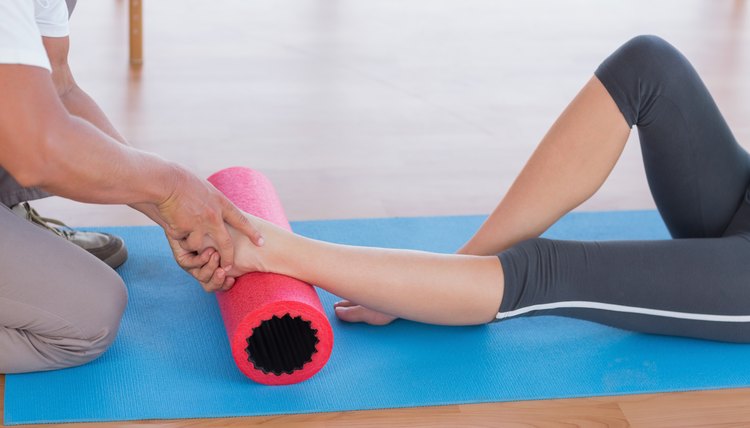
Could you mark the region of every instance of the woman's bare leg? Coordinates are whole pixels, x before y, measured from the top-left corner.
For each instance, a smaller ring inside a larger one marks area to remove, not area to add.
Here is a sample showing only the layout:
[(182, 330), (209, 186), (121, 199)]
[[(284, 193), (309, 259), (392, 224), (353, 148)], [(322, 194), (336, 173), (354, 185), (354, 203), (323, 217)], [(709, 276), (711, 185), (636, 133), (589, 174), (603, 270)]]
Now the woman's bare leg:
[[(584, 202), (600, 188), (612, 170), (622, 152), (630, 131), (628, 124), (604, 86), (596, 77), (592, 77), (554, 123), (537, 148), (503, 199), (477, 232), (458, 252), (462, 254), (489, 255), (496, 254), (523, 240), (538, 236), (562, 216)], [(386, 324), (395, 318), (378, 312), (356, 300), (339, 302), (336, 313), (342, 320), (377, 324)]]
[(562, 216), (584, 202), (598, 190), (609, 175), (621, 154), (630, 132), (630, 128), (613, 100), (603, 85), (596, 77), (592, 77), (552, 126), (539, 145), (503, 199), (477, 232), (458, 252), (466, 254), (496, 254), (523, 240), (538, 236)]
[(253, 217), (249, 217), (260, 229), (265, 239), (265, 246), (257, 247), (246, 237), (234, 232), (235, 252), (235, 266), (229, 274), (233, 276), (250, 271), (264, 271), (284, 274), (316, 285), (344, 298), (393, 317), (399, 317), (432, 324), (461, 325), (486, 323), (493, 320), (499, 309), (503, 291), (503, 274), (501, 265), (497, 256), (479, 256), (429, 253), (416, 251), (347, 246), (318, 241), (296, 235)]

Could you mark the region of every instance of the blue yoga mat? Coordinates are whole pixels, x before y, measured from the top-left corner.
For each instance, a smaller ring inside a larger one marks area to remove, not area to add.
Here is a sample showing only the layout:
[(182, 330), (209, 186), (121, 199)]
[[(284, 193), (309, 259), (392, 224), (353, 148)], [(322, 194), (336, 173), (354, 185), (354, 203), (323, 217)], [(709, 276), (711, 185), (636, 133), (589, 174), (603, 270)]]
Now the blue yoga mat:
[[(125, 239), (130, 250), (130, 259), (120, 270), (129, 290), (129, 304), (116, 342), (104, 356), (82, 367), (50, 372), (7, 376), (5, 392), (5, 424), (264, 415), (555, 398), (743, 387), (750, 385), (750, 346), (631, 333), (588, 322), (557, 317), (533, 317), (474, 327), (443, 327), (400, 321), (384, 327), (339, 323), (330, 309), (337, 297), (318, 291), (334, 327), (335, 343), (331, 361), (312, 379), (297, 385), (272, 387), (256, 384), (244, 377), (234, 365), (214, 295), (207, 294), (174, 263), (161, 232), (155, 227), (108, 228)], [(292, 224), (296, 231), (307, 236), (342, 243), (453, 252), (480, 226), (483, 217), (468, 217), (408, 218), (302, 222)], [(576, 239), (657, 239), (669, 237), (656, 212), (575, 213), (565, 217), (546, 234), (550, 237)]]

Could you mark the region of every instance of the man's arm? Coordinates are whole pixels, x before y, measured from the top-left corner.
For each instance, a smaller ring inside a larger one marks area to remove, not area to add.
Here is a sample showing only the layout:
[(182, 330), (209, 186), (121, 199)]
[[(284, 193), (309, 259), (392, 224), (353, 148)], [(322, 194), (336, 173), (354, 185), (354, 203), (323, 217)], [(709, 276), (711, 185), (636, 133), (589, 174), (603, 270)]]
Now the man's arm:
[(84, 202), (99, 203), (135, 203), (142, 202), (159, 204), (169, 196), (164, 192), (170, 188), (178, 172), (177, 166), (168, 163), (151, 154), (124, 147), (86, 121), (69, 115), (58, 98), (47, 71), (37, 67), (18, 65), (0, 65), (0, 93), (4, 94), (0, 107), (0, 138), (3, 148), (0, 152), (0, 162), (24, 187), (38, 186), (55, 194)]
[(236, 207), (206, 181), (199, 179), (177, 164), (165, 161), (157, 156), (122, 145), (86, 121), (68, 114), (58, 96), (48, 72), (40, 67), (17, 65), (0, 65), (0, 91), (3, 95), (0, 105), (0, 164), (22, 185), (40, 187), (52, 193), (83, 202), (140, 205), (149, 216), (162, 226), (169, 237), (179, 241), (184, 250), (201, 251), (207, 247), (215, 247), (221, 255), (221, 266), (229, 270), (233, 262), (232, 240), (226, 229), (225, 222), (239, 228), (257, 243), (261, 242), (260, 235)]
[[(42, 37), (43, 44), (50, 62), (52, 71), (51, 76), (56, 91), (61, 101), (69, 113), (87, 121), (103, 132), (122, 144), (129, 145), (126, 139), (119, 133), (93, 99), (78, 86), (74, 78), (68, 63), (69, 43), (69, 37)], [(199, 253), (184, 249), (181, 242), (167, 234), (167, 238), (176, 258), (181, 265), (186, 264), (201, 266), (200, 275), (194, 270), (190, 270), (208, 292), (220, 289), (227, 290), (234, 284), (234, 278), (227, 276), (225, 271), (219, 267), (219, 253), (210, 248)], [(159, 217), (153, 205), (141, 203), (129, 204), (159, 223)]]
[(127, 140), (117, 131), (105, 114), (91, 97), (77, 85), (68, 63), (69, 43), (69, 37), (42, 37), (43, 44), (50, 62), (52, 70), (51, 77), (57, 93), (66, 109), (70, 114), (84, 119), (106, 134), (123, 144), (128, 144)]

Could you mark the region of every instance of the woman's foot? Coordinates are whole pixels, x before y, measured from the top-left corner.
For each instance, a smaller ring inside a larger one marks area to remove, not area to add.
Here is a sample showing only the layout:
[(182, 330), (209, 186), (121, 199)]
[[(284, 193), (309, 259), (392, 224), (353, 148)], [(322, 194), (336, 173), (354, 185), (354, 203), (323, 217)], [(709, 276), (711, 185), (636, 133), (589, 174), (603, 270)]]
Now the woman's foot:
[(227, 229), (234, 243), (234, 257), (235, 263), (227, 275), (233, 277), (237, 277), (245, 273), (254, 272), (269, 272), (280, 273), (272, 268), (277, 265), (270, 263), (271, 254), (275, 252), (284, 252), (279, 250), (280, 241), (283, 236), (292, 233), (282, 229), (276, 225), (261, 218), (245, 213), (247, 220), (259, 231), (263, 234), (264, 239), (264, 243), (262, 247), (253, 244), (249, 237), (243, 234), (231, 226), (227, 225)]
[[(265, 243), (263, 247), (258, 247), (251, 243), (249, 238), (239, 233), (233, 228), (228, 228), (235, 244), (235, 264), (232, 270), (226, 274), (234, 277), (247, 272), (270, 272), (283, 273), (283, 269), (277, 269), (283, 262), (283, 256), (281, 262), (273, 255), (289, 253), (284, 250), (284, 246), (289, 244), (285, 242), (285, 238), (292, 234), (265, 220), (247, 214), (247, 217), (264, 236)], [(344, 299), (334, 305), (336, 316), (340, 319), (347, 322), (362, 322), (373, 325), (385, 325), (394, 321), (397, 317), (372, 310)]]
[(334, 306), (336, 315), (339, 319), (348, 322), (362, 322), (373, 325), (386, 325), (397, 319), (397, 317), (369, 309), (346, 300), (337, 302)]

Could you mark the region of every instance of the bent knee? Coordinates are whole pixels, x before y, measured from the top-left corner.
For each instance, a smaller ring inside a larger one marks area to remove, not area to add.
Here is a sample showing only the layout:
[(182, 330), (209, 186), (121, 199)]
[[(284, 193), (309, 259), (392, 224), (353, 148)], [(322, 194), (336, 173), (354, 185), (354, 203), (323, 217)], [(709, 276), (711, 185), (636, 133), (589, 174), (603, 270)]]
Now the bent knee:
[(128, 295), (124, 281), (113, 270), (108, 269), (107, 274), (98, 278), (99, 293), (89, 302), (89, 316), (88, 325), (82, 329), (90, 342), (93, 350), (102, 352), (107, 349), (114, 340), (119, 330), (119, 326), (127, 304)]
[(654, 35), (640, 35), (632, 38), (622, 45), (621, 50), (625, 53), (636, 56), (646, 56), (651, 55), (658, 56), (667, 55), (677, 51), (675, 47), (661, 37)]
[(626, 118), (629, 126), (637, 125), (641, 126), (646, 125), (654, 118), (650, 114), (660, 99), (680, 97), (700, 79), (690, 63), (676, 48), (660, 37), (651, 35), (642, 35), (633, 38), (624, 44), (602, 62), (595, 74), (609, 92)]
[(127, 291), (123, 281), (113, 270), (109, 269), (105, 274), (92, 278), (97, 288), (96, 292), (82, 297), (86, 301), (81, 310), (81, 314), (76, 326), (79, 334), (66, 338), (39, 338), (55, 350), (50, 353), (57, 357), (55, 363), (59, 368), (77, 366), (90, 362), (105, 353), (116, 339), (123, 314), (127, 304)]
[(662, 80), (675, 78), (674, 74), (687, 65), (687, 61), (675, 47), (661, 37), (653, 35), (640, 35), (631, 39), (624, 44), (614, 53), (610, 59), (637, 72), (641, 76), (650, 79)]

